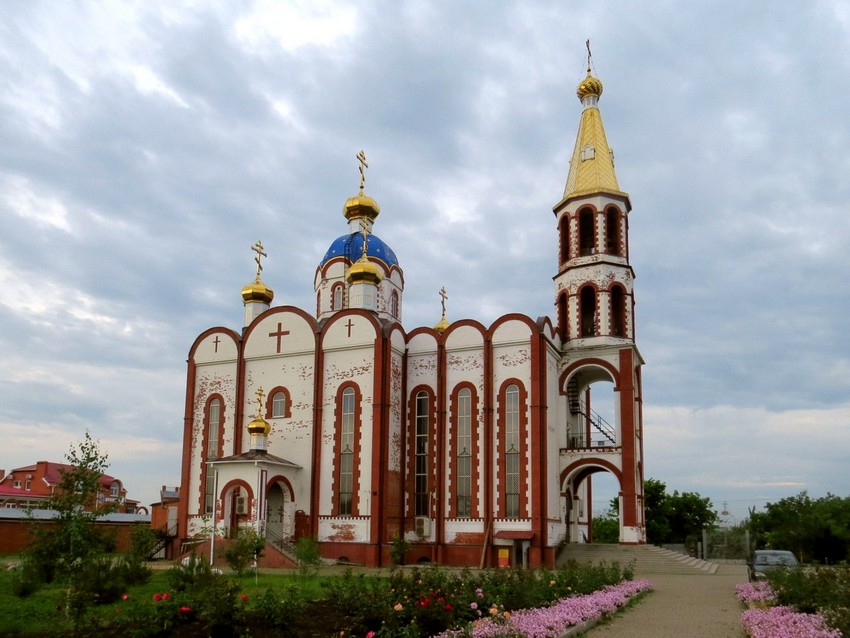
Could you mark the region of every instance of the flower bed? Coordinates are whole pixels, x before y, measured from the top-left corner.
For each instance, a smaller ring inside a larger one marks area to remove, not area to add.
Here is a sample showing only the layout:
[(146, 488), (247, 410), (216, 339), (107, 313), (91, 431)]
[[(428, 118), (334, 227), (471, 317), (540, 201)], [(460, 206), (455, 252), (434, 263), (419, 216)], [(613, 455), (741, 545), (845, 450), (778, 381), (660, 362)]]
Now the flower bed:
[(811, 613), (801, 613), (788, 606), (771, 606), (776, 600), (776, 594), (768, 582), (756, 582), (736, 585), (738, 599), (749, 607), (742, 615), (742, 623), (747, 635), (753, 638), (841, 638), (842, 634), (841, 630), (828, 628), (821, 614)]
[(487, 616), (473, 622), (469, 629), (451, 630), (440, 634), (437, 638), (453, 638), (470, 635), (474, 638), (485, 638), (520, 635), (526, 638), (555, 638), (561, 635), (569, 628), (589, 620), (598, 618), (615, 612), (637, 594), (651, 590), (652, 584), (644, 579), (635, 581), (624, 581), (593, 593), (560, 599), (551, 606), (500, 613), (497, 608), (490, 608)]

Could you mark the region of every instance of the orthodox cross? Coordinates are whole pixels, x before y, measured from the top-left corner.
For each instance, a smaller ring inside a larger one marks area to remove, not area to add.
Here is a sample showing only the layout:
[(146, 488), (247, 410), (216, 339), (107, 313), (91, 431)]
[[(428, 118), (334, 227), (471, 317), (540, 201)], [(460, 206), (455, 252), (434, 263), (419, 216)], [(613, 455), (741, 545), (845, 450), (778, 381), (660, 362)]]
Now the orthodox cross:
[(269, 337), (277, 337), (276, 352), (279, 354), (281, 351), (281, 338), (285, 335), (291, 334), (289, 332), (282, 330), (282, 326), (281, 322), (278, 322), (277, 327), (277, 332), (270, 332)]
[(361, 194), (364, 190), (365, 184), (365, 169), (368, 168), (368, 164), (366, 160), (365, 151), (361, 150), (356, 156), (360, 164), (359, 168), (360, 176), (360, 190)]
[(362, 250), (362, 256), (366, 257), (367, 253), (367, 238), (368, 226), (366, 218), (360, 218), (359, 223), (363, 239)]
[(442, 311), (442, 315), (445, 316), (446, 312), (446, 301), (448, 298), (445, 287), (442, 287), (439, 293), (441, 299)]
[(264, 393), (261, 385), (256, 392), (258, 404), (257, 409), (257, 417), (258, 419), (262, 418), (262, 410)]
[(587, 58), (587, 73), (589, 74), (591, 73), (592, 59), (591, 48), (589, 39), (586, 40)]
[(265, 251), (261, 241), (259, 239), (250, 249), (256, 253), (255, 260), (257, 264), (257, 278), (259, 278), (260, 274), (263, 269), (261, 263), (261, 257), (268, 257)]

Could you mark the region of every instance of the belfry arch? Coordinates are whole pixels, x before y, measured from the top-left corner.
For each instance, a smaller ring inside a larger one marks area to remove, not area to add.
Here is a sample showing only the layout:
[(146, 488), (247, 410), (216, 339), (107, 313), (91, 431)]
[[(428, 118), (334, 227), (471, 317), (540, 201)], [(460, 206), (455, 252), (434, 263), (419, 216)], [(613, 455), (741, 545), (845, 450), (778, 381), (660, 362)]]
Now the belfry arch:
[[(592, 522), (594, 511), (607, 511), (610, 498), (617, 498), (620, 512), (620, 530), (619, 539), (621, 543), (644, 543), (642, 455), (642, 445), (640, 439), (639, 411), (636, 407), (635, 376), (627, 354), (630, 350), (615, 351), (579, 360), (564, 368), (559, 380), (564, 403), (563, 420), (565, 446), (561, 455), (561, 493), (564, 498), (562, 509), (567, 530), (567, 542), (587, 542), (593, 539)], [(596, 499), (592, 477), (602, 471), (613, 477), (616, 487), (613, 494), (600, 491)]]

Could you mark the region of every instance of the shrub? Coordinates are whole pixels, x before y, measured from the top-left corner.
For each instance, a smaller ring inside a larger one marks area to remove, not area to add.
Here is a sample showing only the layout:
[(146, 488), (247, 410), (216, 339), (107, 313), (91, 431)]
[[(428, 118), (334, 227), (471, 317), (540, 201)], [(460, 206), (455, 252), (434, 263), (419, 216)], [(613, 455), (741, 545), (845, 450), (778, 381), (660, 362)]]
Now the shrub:
[(306, 605), (305, 601), (299, 589), (290, 585), (278, 590), (268, 588), (254, 599), (252, 616), (253, 614), (263, 626), (283, 630), (290, 628), (304, 612)]
[(197, 557), (193, 554), (180, 563), (171, 568), (166, 574), (167, 579), (172, 589), (176, 591), (185, 591), (197, 585), (202, 585), (210, 583), (218, 574), (206, 559)]
[(295, 550), (296, 558), (300, 575), (305, 578), (309, 575), (317, 573), (321, 563), (321, 558), (319, 545), (315, 538), (303, 536), (298, 539)]
[(237, 539), (233, 542), (223, 552), (223, 557), (234, 572), (239, 576), (243, 576), (252, 562), (258, 559), (262, 554), (265, 544), (265, 539), (252, 529), (247, 528), (240, 531)]
[(404, 560), (406, 553), (410, 550), (411, 544), (402, 536), (396, 535), (391, 538), (390, 554), (393, 565), (404, 565)]

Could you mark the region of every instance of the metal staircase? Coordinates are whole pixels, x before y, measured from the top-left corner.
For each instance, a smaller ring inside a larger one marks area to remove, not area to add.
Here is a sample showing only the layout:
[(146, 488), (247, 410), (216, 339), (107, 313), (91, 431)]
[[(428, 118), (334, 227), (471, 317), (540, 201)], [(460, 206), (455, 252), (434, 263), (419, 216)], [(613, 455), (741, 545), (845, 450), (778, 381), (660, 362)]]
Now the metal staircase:
[[(567, 396), (570, 413), (573, 415), (582, 415), (581, 424), (588, 420), (593, 429), (604, 437), (611, 445), (616, 445), (616, 430), (600, 415), (591, 409), (587, 413), (582, 408), (578, 383), (578, 379), (575, 374), (567, 384)], [(581, 447), (591, 447), (590, 441), (586, 441)]]

